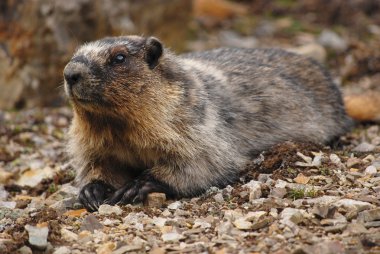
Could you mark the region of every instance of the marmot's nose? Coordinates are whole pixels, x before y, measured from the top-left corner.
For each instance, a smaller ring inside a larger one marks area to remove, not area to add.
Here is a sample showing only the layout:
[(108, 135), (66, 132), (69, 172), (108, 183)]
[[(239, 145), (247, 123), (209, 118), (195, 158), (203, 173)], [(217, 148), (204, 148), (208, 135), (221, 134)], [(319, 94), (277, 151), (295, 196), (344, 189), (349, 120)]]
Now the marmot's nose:
[(68, 85), (71, 87), (77, 83), (78, 83), (81, 78), (81, 74), (78, 70), (74, 70), (70, 68), (66, 68), (64, 71), (64, 77)]

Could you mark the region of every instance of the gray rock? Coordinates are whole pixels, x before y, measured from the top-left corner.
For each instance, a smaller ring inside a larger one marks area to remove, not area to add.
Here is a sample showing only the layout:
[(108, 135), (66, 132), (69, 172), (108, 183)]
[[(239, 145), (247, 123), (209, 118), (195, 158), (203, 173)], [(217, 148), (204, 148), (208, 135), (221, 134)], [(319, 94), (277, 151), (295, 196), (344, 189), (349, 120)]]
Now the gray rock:
[(372, 221), (371, 222), (367, 222), (363, 225), (367, 228), (376, 227), (380, 227), (380, 221)]
[(231, 31), (221, 31), (219, 35), (221, 46), (230, 47), (249, 48), (253, 48), (257, 46), (258, 42), (256, 38), (252, 37), (245, 37), (241, 36), (235, 32)]
[(372, 144), (365, 142), (364, 142), (360, 144), (351, 150), (355, 151), (353, 152), (370, 152), (374, 150), (376, 146)]
[(336, 33), (330, 30), (324, 29), (326, 30), (323, 30), (318, 39), (318, 42), (322, 45), (326, 47), (330, 48), (338, 52), (342, 52), (346, 50), (348, 47), (348, 43), (341, 37)]
[(321, 218), (327, 218), (329, 214), (329, 210), (330, 212), (333, 208), (326, 204), (315, 204), (312, 209), (311, 212)]
[(344, 207), (348, 209), (357, 209), (358, 212), (369, 209), (374, 207), (375, 206), (370, 203), (361, 201), (350, 199), (342, 199), (336, 202), (336, 206), (340, 207)]
[(287, 193), (287, 192), (286, 188), (276, 187), (272, 189), (271, 188), (270, 195), (270, 196), (279, 198), (283, 198)]
[(289, 226), (293, 226), (295, 224), (299, 224), (303, 219), (303, 211), (299, 209), (290, 208), (286, 208), (281, 212), (280, 217), (280, 221), (281, 223)]
[(92, 214), (89, 214), (84, 220), (80, 228), (80, 231), (82, 231), (86, 230), (92, 232), (94, 232), (94, 230), (100, 230), (104, 227), (103, 226), (96, 217)]
[(180, 201), (176, 201), (168, 205), (168, 209), (173, 210), (174, 210), (178, 209), (182, 207), (182, 203)]
[(70, 197), (63, 199), (56, 202), (49, 206), (52, 208), (56, 210), (61, 212), (65, 212), (65, 211), (73, 209), (75, 204), (76, 204), (77, 200), (77, 198), (75, 197)]
[(375, 166), (371, 165), (367, 167), (364, 172), (366, 175), (375, 175), (377, 172), (377, 170)]
[(342, 232), (346, 229), (347, 225), (348, 224), (338, 224), (336, 225), (331, 226), (327, 226), (323, 229), (327, 232), (330, 233), (335, 233)]
[(360, 212), (358, 215), (358, 219), (365, 222), (369, 222), (373, 221), (380, 220), (380, 208), (377, 208), (373, 209)]
[(122, 209), (118, 206), (117, 205), (113, 206), (107, 204), (103, 204), (99, 207), (98, 211), (100, 215), (112, 215), (110, 214), (121, 215), (122, 213)]
[(249, 196), (249, 200), (252, 201), (260, 198), (262, 194), (261, 188), (262, 184), (260, 181), (251, 180), (251, 181), (246, 184), (245, 183), (242, 187), (249, 189), (250, 193)]
[(224, 199), (222, 193), (216, 193), (218, 194), (214, 195), (214, 200), (218, 203), (223, 203), (224, 201)]
[(298, 249), (295, 253), (315, 254), (342, 254), (346, 253), (344, 246), (341, 242), (337, 241), (322, 241), (324, 242), (319, 242), (310, 246), (304, 246), (300, 249)]
[(47, 226), (41, 227), (37, 227), (29, 225), (26, 225), (25, 228), (28, 232), (29, 236), (29, 239), (28, 240), (30, 245), (40, 250), (42, 250), (46, 249), (48, 243), (47, 240), (49, 230)]
[(364, 225), (360, 223), (349, 223), (346, 228), (345, 232), (350, 235), (364, 234), (368, 232), (368, 231)]

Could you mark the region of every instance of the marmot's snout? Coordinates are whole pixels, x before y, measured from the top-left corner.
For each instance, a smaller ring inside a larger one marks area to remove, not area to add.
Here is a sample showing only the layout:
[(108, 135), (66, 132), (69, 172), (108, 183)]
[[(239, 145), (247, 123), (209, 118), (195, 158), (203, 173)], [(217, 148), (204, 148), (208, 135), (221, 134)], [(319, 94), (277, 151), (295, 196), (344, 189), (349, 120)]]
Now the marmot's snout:
[(83, 62), (74, 61), (72, 60), (66, 65), (63, 73), (65, 84), (65, 91), (69, 99), (73, 100), (77, 102), (83, 101), (87, 101), (91, 100), (91, 94), (90, 89), (88, 85), (89, 81), (91, 78), (91, 72), (88, 66)]

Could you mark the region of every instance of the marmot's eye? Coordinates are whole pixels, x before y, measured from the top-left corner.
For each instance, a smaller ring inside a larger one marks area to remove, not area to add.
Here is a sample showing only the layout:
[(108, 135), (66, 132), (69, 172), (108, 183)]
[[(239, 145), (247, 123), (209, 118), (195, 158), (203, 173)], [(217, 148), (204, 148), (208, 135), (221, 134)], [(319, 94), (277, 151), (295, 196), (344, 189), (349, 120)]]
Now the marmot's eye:
[(117, 55), (113, 57), (112, 62), (112, 63), (116, 64), (120, 64), (125, 62), (126, 58), (127, 57), (123, 54), (117, 54)]

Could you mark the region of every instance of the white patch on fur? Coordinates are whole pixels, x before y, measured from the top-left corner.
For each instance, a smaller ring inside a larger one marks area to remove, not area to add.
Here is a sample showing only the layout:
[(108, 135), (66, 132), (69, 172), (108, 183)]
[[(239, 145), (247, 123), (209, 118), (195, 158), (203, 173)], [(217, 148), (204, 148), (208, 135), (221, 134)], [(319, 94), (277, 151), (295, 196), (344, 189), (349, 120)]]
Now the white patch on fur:
[(212, 63), (206, 63), (203, 61), (196, 60), (192, 59), (180, 59), (183, 63), (183, 68), (186, 70), (196, 69), (202, 72), (212, 76), (217, 80), (218, 80), (222, 83), (223, 83), (227, 82), (227, 78), (223, 71), (212, 65)]

